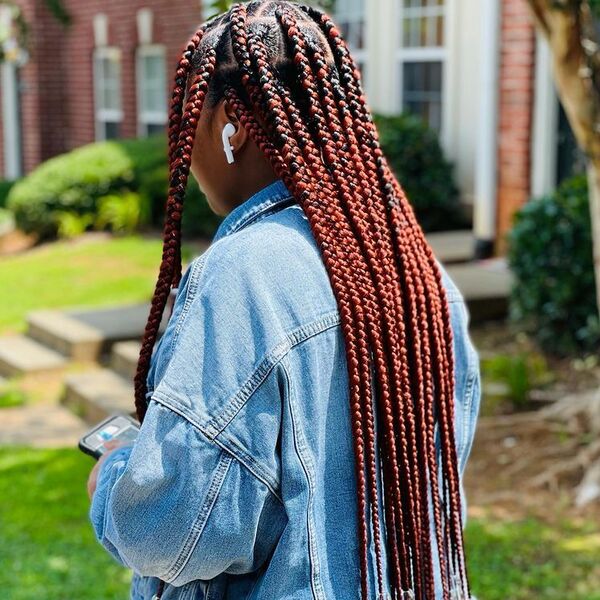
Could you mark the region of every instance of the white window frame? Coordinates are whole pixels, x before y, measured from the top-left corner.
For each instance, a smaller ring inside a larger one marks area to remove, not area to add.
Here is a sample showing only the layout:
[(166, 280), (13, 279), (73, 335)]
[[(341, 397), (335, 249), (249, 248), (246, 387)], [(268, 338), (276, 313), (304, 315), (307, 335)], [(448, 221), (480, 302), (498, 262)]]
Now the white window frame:
[[(166, 46), (159, 44), (146, 44), (138, 47), (136, 51), (136, 90), (138, 133), (139, 136), (144, 136), (148, 134), (148, 125), (165, 125), (168, 121), (168, 103), (166, 83)], [(142, 77), (143, 71), (143, 60), (148, 57), (154, 57), (157, 56), (164, 59), (165, 71), (164, 99), (165, 101), (164, 110), (158, 111), (146, 111), (142, 110), (142, 101), (143, 81)]]
[[(94, 111), (96, 140), (101, 141), (106, 139), (105, 128), (105, 123), (121, 123), (123, 119), (121, 78), (122, 74), (122, 54), (120, 48), (116, 47), (107, 46), (94, 49), (93, 56), (94, 100), (95, 104)], [(102, 101), (101, 99), (103, 90), (100, 84), (99, 61), (113, 58), (117, 58), (119, 67), (118, 80), (119, 87), (118, 92), (118, 109), (107, 109), (101, 107)]]
[[(398, 32), (398, 45), (396, 49), (395, 59), (397, 78), (396, 92), (397, 96), (395, 104), (401, 113), (404, 109), (404, 100), (403, 96), (404, 84), (404, 63), (411, 62), (442, 62), (442, 78), (441, 93), (442, 97), (440, 123), (440, 140), (446, 137), (447, 125), (448, 106), (450, 101), (449, 79), (448, 75), (451, 37), (451, 18), (453, 7), (453, 0), (445, 0), (444, 6), (404, 7), (404, 0), (398, 0), (398, 16), (397, 20)], [(404, 22), (407, 17), (436, 17), (443, 16), (444, 20), (444, 46), (430, 46), (404, 47)]]

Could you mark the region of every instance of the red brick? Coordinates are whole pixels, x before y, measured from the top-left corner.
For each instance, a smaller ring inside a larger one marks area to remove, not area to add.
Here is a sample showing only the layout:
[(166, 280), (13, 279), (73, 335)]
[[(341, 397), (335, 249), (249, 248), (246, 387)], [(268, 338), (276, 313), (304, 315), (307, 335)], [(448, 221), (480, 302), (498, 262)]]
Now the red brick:
[[(29, 26), (29, 61), (20, 71), (21, 97), (21, 121), (24, 170), (28, 172), (43, 160), (62, 152), (93, 141), (95, 137), (92, 64), (94, 44), (93, 27), (93, 15), (102, 12), (109, 17), (109, 44), (122, 49), (122, 101), (124, 116), (121, 129), (123, 137), (135, 137), (137, 130), (136, 84), (135, 79), (135, 54), (137, 43), (137, 29), (136, 14), (139, 8), (151, 8), (154, 14), (153, 42), (165, 45), (167, 52), (167, 94), (171, 86), (172, 71), (183, 47), (201, 22), (200, 0), (89, 0), (62, 0), (73, 23), (65, 28), (50, 13), (44, 0), (16, 0)], [(0, 149), (0, 168), (4, 167)], [(0, 115), (0, 135), (3, 128)]]

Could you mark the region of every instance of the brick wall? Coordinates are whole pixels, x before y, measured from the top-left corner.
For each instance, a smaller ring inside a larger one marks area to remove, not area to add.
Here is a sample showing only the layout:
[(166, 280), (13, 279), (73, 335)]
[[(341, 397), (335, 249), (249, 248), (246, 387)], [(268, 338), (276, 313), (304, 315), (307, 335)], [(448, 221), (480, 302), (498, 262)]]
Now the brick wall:
[[(64, 27), (49, 13), (44, 0), (16, 0), (30, 26), (29, 44), (30, 60), (20, 71), (22, 148), (24, 169), (28, 172), (42, 161), (61, 152), (94, 141), (95, 133), (92, 63), (94, 44), (93, 19), (95, 14), (102, 12), (108, 16), (108, 45), (120, 47), (122, 54), (121, 90), (124, 119), (121, 126), (122, 137), (135, 137), (137, 130), (135, 67), (135, 52), (138, 45), (136, 13), (139, 8), (152, 8), (154, 15), (153, 42), (166, 45), (167, 51), (167, 86), (170, 91), (172, 72), (184, 44), (201, 22), (200, 0), (85, 0), (62, 0), (72, 19), (72, 25)], [(5, 167), (0, 152), (0, 173)]]
[(510, 230), (513, 215), (528, 199), (530, 194), (531, 144), (531, 133), (534, 98), (535, 47), (535, 32), (525, 0), (502, 0), (502, 18), (499, 107), (498, 168), (497, 226), (497, 251), (501, 253), (505, 250), (505, 234)]

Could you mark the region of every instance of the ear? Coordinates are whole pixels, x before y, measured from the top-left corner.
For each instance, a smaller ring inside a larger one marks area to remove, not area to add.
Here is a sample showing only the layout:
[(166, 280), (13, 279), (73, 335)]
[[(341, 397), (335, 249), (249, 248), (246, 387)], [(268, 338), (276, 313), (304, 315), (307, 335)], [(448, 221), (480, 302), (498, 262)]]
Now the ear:
[(235, 132), (230, 138), (230, 143), (233, 148), (234, 156), (238, 156), (242, 152), (249, 140), (247, 131), (243, 126), (237, 117), (234, 111), (230, 106), (226, 99), (222, 99), (214, 109), (213, 124), (214, 133), (218, 136), (220, 142), (223, 129), (230, 122), (235, 128)]

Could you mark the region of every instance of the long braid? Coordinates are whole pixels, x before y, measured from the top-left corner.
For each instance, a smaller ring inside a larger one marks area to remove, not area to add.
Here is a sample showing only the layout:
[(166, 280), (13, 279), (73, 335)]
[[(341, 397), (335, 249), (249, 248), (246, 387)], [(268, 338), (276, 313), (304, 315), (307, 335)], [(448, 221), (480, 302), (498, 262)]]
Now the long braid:
[[(320, 20), (336, 48), (338, 57), (345, 61), (346, 80), (348, 84), (354, 83), (355, 97), (351, 105), (360, 115), (364, 117), (365, 127), (362, 134), (372, 134), (372, 142), (379, 153), (378, 157), (380, 170), (385, 176), (385, 189), (392, 190), (391, 197), (398, 196), (402, 199), (399, 205), (405, 208), (404, 214), (412, 221), (413, 229), (416, 224), (412, 210), (405, 211), (410, 208), (402, 191), (388, 169), (377, 143), (376, 134), (362, 95), (359, 90), (355, 67), (352, 63), (351, 58), (339, 34), (330, 20), (325, 16), (311, 9), (306, 9), (316, 20)], [(430, 285), (425, 289), (426, 293), (431, 289), (437, 286), (438, 294), (433, 295), (438, 299), (438, 307), (440, 303), (445, 309), (442, 313), (442, 317), (446, 339), (445, 348), (451, 348), (451, 330), (449, 324), (449, 320), (447, 303), (439, 301), (444, 292), (441, 282), (441, 276), (435, 262), (432, 252), (421, 234), (420, 247), (420, 254), (425, 253), (430, 269), (423, 270), (423, 274), (428, 278)], [(443, 421), (446, 425), (444, 430), (452, 441), (446, 440), (444, 450), (451, 455), (454, 447), (452, 426), (448, 411), (445, 411), (446, 402), (442, 400)], [(448, 376), (452, 376), (453, 372), (447, 358), (435, 364), (437, 369), (442, 371), (440, 378), (445, 389), (452, 389), (448, 380)], [(453, 497), (451, 503), (457, 506), (456, 478), (448, 477), (454, 489)], [(429, 275), (433, 269), (436, 285), (432, 287)], [(398, 221), (396, 217), (393, 230), (398, 232)], [(458, 539), (456, 525), (454, 531), (454, 541)], [(431, 470), (432, 477), (436, 477), (436, 470)], [(434, 492), (434, 501), (437, 505), (437, 493)], [(437, 314), (430, 310), (428, 316)], [(466, 584), (466, 577), (463, 570), (463, 579)], [(434, 490), (438, 487), (434, 481)], [(451, 410), (453, 403), (448, 403)], [(442, 552), (439, 542), (439, 532), (438, 535), (438, 544)], [(341, 69), (345, 66), (337, 64)], [(436, 506), (436, 514), (440, 510)], [(444, 496), (446, 486), (444, 481)], [(436, 524), (440, 518), (436, 517)], [(452, 508), (455, 514), (457, 509)], [(457, 516), (460, 520), (460, 511)], [(439, 398), (444, 398), (442, 393)], [(456, 524), (456, 518), (452, 521)], [(462, 563), (462, 571), (465, 563)], [(385, 164), (385, 169), (381, 166)], [(418, 233), (420, 229), (417, 225)], [(426, 358), (429, 353), (425, 353)], [(462, 528), (461, 524), (458, 529)]]
[[(383, 595), (381, 519), (377, 481), (378, 468), (382, 469), (383, 510), (393, 598), (434, 598), (434, 578), (428, 501), (432, 501), (433, 527), (438, 548), (444, 600), (451, 592), (468, 595), (469, 588), (464, 559), (457, 460), (453, 427), (454, 409), (453, 342), (448, 305), (438, 265), (405, 195), (386, 162), (360, 83), (360, 76), (344, 42), (331, 20), (318, 10), (282, 0), (262, 0), (234, 6), (228, 13), (204, 25), (189, 42), (177, 66), (169, 123), (170, 188), (165, 223), (163, 258), (136, 374), (136, 407), (141, 420), (146, 408), (146, 381), (152, 350), (168, 294), (181, 277), (180, 224), (196, 126), (206, 98), (226, 98), (250, 136), (304, 210), (323, 259), (339, 309), (348, 367), (350, 414), (354, 446), (358, 517), (357, 524), (361, 598), (369, 598), (368, 567), (369, 525), (373, 534), (378, 594)], [(436, 428), (441, 452), (437, 457)], [(192, 81), (184, 106), (188, 79)], [(378, 447), (381, 467), (375, 461)]]
[[(324, 252), (324, 262), (330, 273), (334, 291), (339, 300), (341, 318), (346, 335), (351, 387), (351, 405), (354, 412), (352, 419), (354, 434), (360, 514), (364, 515), (367, 507), (365, 479), (363, 470), (364, 460), (364, 446), (363, 417), (361, 407), (361, 377), (358, 371), (360, 361), (356, 354), (356, 342), (352, 314), (352, 307), (357, 305), (347, 298), (347, 282), (351, 280), (351, 276), (339, 275), (340, 257), (329, 257), (329, 247), (334, 248), (330, 226), (342, 225), (343, 220), (338, 213), (338, 221), (329, 220), (330, 227), (320, 226), (321, 215), (310, 206), (304, 206), (308, 214), (313, 217), (314, 226), (313, 231)], [(290, 165), (296, 165), (299, 174), (305, 159), (317, 170), (316, 177), (308, 177), (313, 192), (308, 198), (320, 195), (320, 207), (334, 206), (327, 201), (333, 191), (328, 185), (329, 177), (317, 158), (318, 154), (302, 126), (302, 118), (297, 114), (287, 115), (285, 110), (294, 111), (294, 107), (285, 96), (278, 96), (273, 87), (269, 87), (267, 82), (273, 79), (264, 49), (259, 40), (253, 37), (248, 43), (248, 55), (254, 62), (258, 70), (259, 79), (266, 103), (274, 114), (276, 127), (282, 137), (283, 147), (291, 151)], [(360, 521), (361, 567), (362, 574), (363, 598), (367, 595), (366, 579), (367, 565), (367, 551), (368, 539), (364, 516)], [(290, 136), (294, 135), (294, 130), (298, 136), (305, 136), (302, 144), (304, 156), (289, 144)], [(323, 195), (313, 183), (316, 179), (329, 188), (329, 193)], [(240, 7), (236, 16), (241, 17), (244, 7)], [(237, 33), (245, 29), (243, 22)], [(247, 58), (243, 55), (242, 62)]]
[(147, 407), (146, 395), (148, 374), (152, 352), (158, 333), (164, 310), (171, 288), (176, 278), (177, 264), (180, 258), (181, 232), (181, 221), (184, 198), (191, 160), (191, 152), (197, 127), (191, 125), (190, 120), (199, 116), (203, 104), (211, 74), (215, 67), (215, 53), (209, 50), (189, 90), (189, 95), (183, 115), (185, 125), (181, 128), (171, 167), (170, 187), (166, 208), (166, 214), (163, 238), (163, 251), (159, 274), (151, 304), (150, 313), (142, 341), (136, 374), (134, 380), (135, 404), (138, 418), (142, 421)]
[[(429, 298), (429, 290), (434, 288), (431, 283), (431, 270), (439, 293), (433, 296), (437, 307), (435, 312), (431, 310), (426, 314), (430, 317), (439, 313), (439, 307), (442, 306), (442, 318), (446, 345), (438, 345), (442, 353), (442, 358), (438, 357), (435, 367), (437, 369), (439, 385), (444, 391), (439, 395), (440, 399), (439, 403), (443, 421), (447, 426), (442, 429), (443, 441), (443, 450), (450, 456), (455, 453), (451, 412), (454, 404), (444, 401), (445, 393), (453, 388), (451, 379), (453, 371), (451, 351), (449, 359), (445, 348), (452, 348), (452, 336), (447, 303), (439, 301), (444, 293), (440, 273), (430, 248), (425, 239), (405, 196), (403, 191), (391, 173), (378, 145), (377, 136), (362, 95), (357, 93), (351, 105), (362, 113), (366, 127), (364, 131), (371, 133), (371, 142), (376, 150), (379, 162), (378, 166), (387, 191), (393, 190), (392, 196), (403, 198), (394, 208), (403, 209), (402, 217), (408, 219), (413, 233), (409, 237), (419, 246), (406, 255), (414, 262), (415, 253), (425, 254), (430, 269), (422, 269), (422, 275), (419, 279), (426, 277), (430, 285), (424, 290)], [(451, 476), (443, 481), (444, 495), (451, 493), (451, 510), (460, 514), (457, 482), (456, 477)], [(346, 71), (347, 82), (351, 81), (356, 69), (341, 37), (332, 29), (333, 35), (337, 38), (338, 46), (343, 49), (343, 57), (350, 66)], [(458, 525), (455, 519), (449, 519), (455, 524), (452, 532), (454, 548), (458, 545), (462, 525)], [(397, 233), (403, 224), (399, 224), (397, 210), (392, 210), (392, 231)], [(397, 236), (396, 244), (401, 245), (403, 241), (401, 236)], [(433, 328), (438, 326), (439, 320), (434, 320)], [(355, 79), (354, 84), (355, 89), (359, 89), (358, 83)], [(425, 357), (429, 357), (429, 352), (425, 352)], [(464, 563), (459, 569), (464, 570)], [(460, 557), (460, 552), (454, 553)], [(450, 411), (445, 410), (449, 405)], [(449, 493), (447, 487), (452, 488)]]

